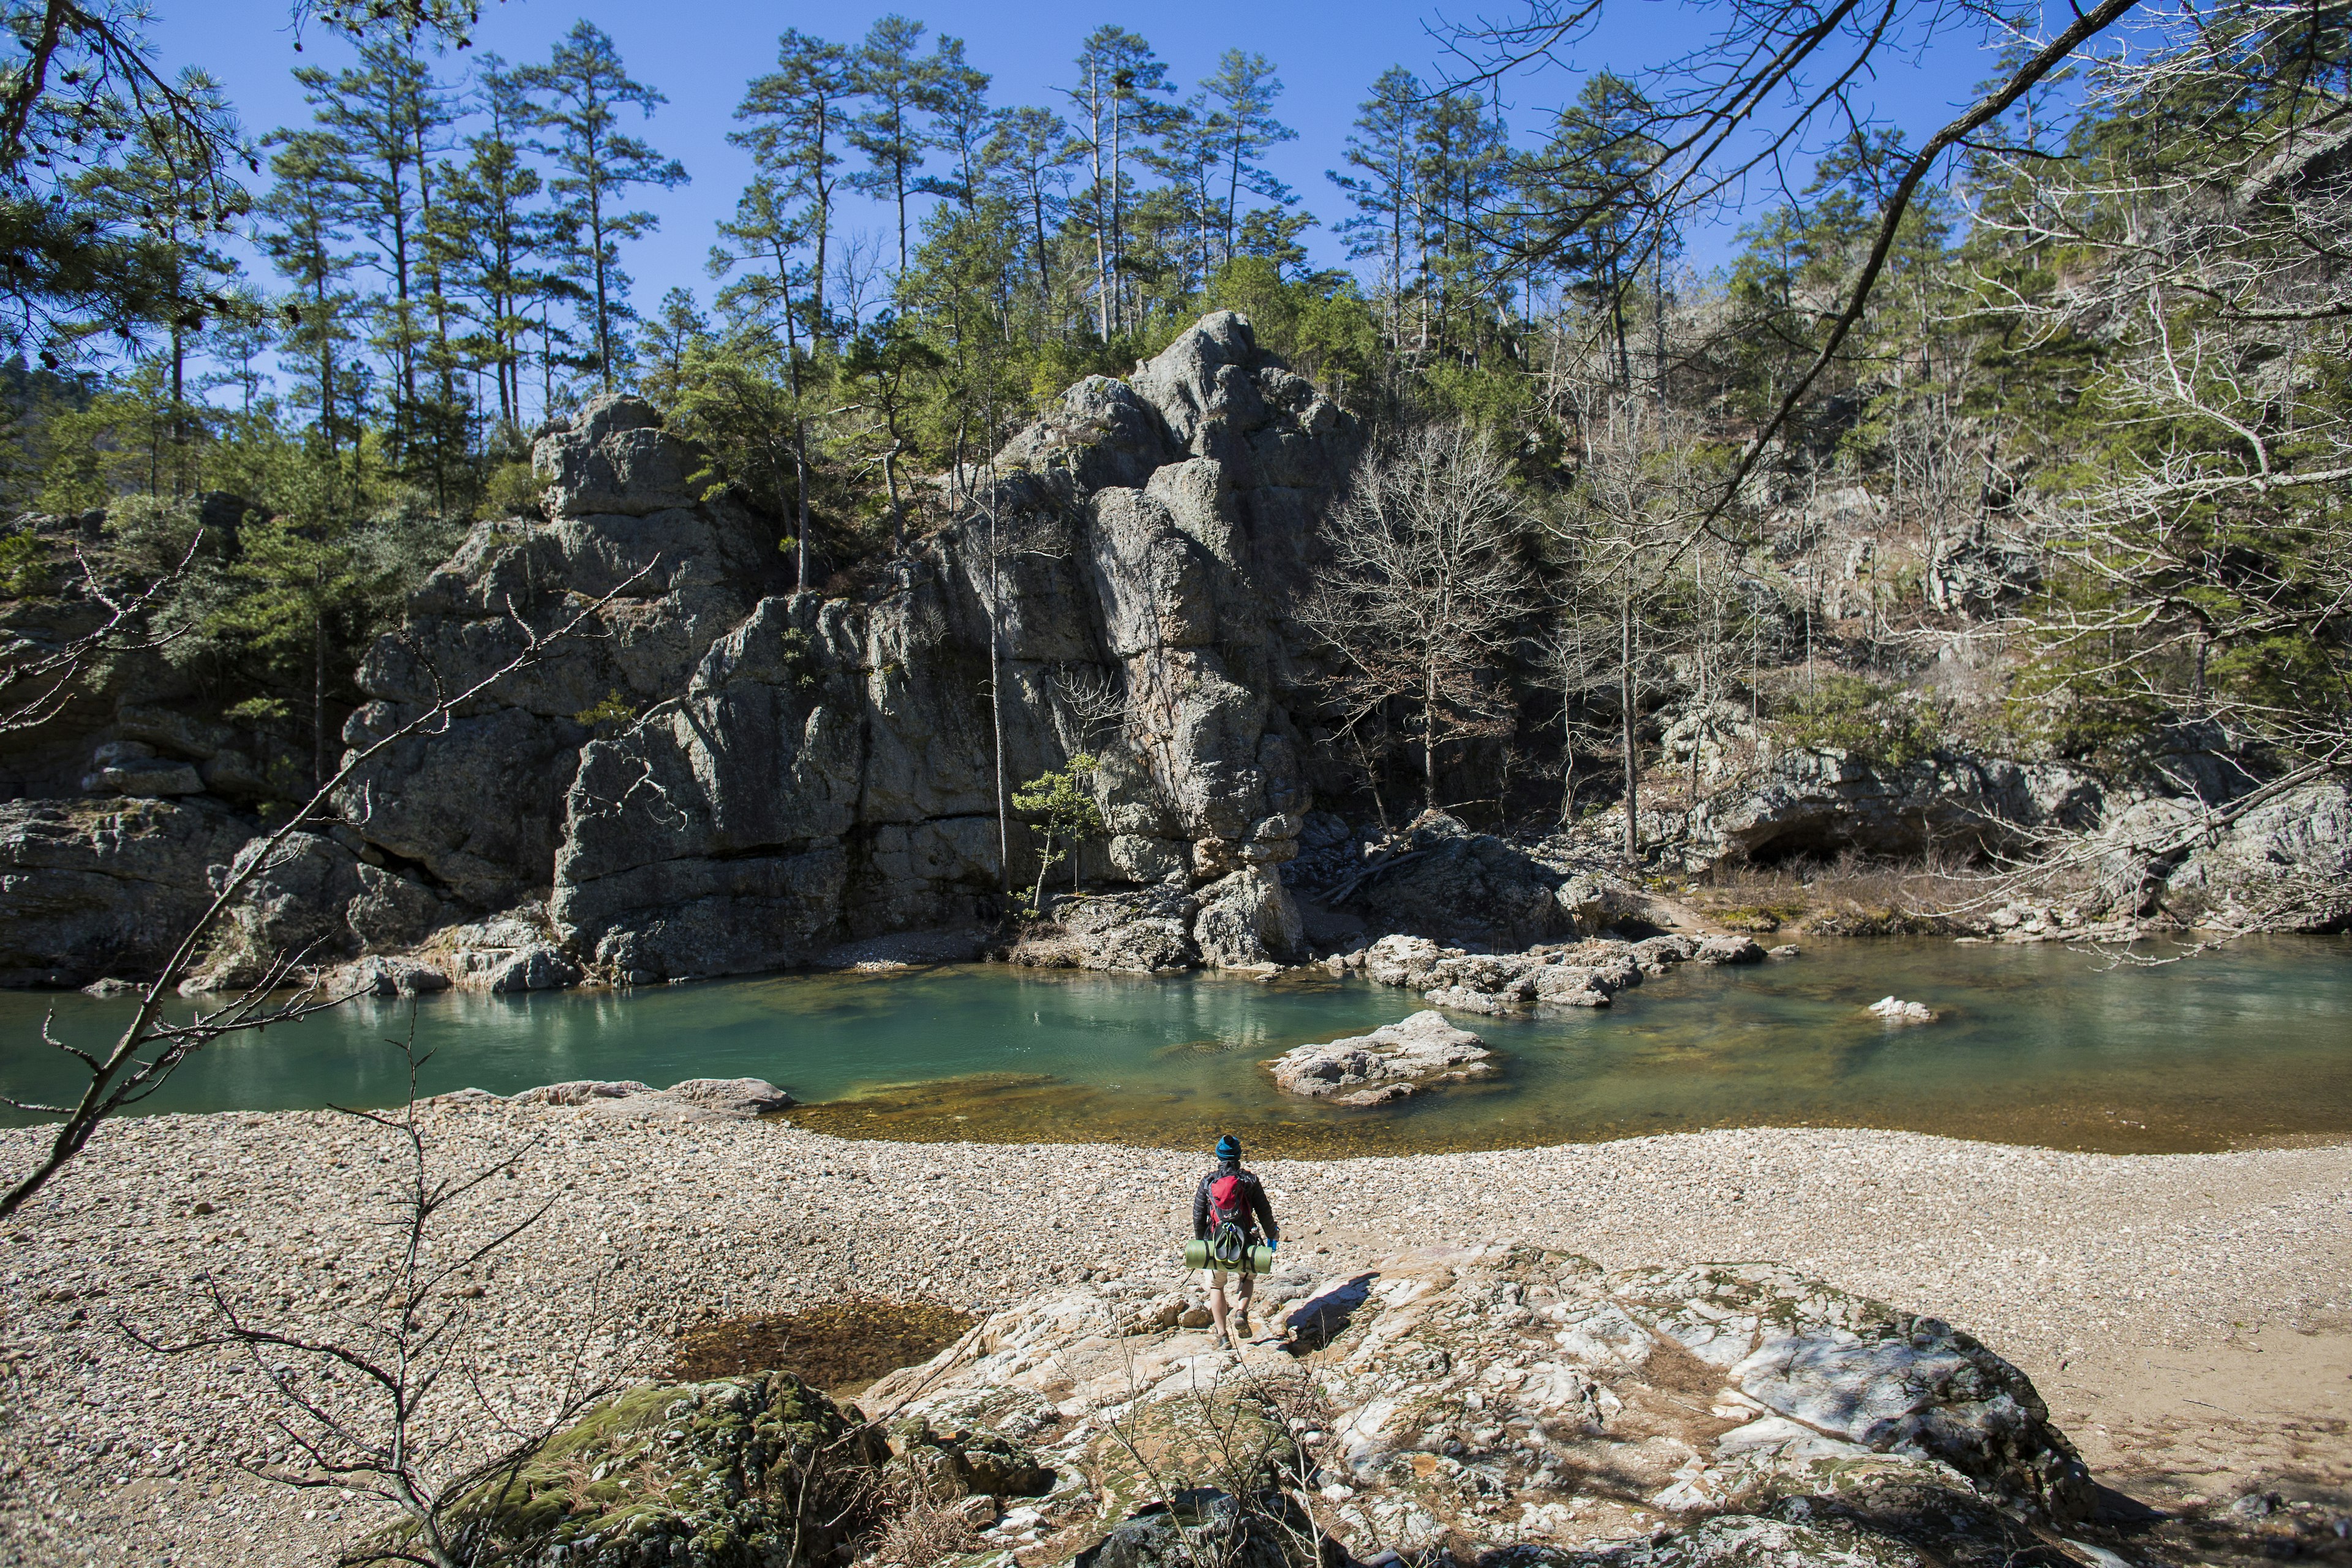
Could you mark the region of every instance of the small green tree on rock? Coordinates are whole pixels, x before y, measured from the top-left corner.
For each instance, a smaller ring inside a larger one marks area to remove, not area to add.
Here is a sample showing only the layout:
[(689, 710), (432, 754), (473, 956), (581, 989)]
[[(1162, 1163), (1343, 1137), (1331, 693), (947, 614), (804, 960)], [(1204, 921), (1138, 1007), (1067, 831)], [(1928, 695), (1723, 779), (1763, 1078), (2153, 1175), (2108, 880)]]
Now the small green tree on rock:
[(1095, 755), (1083, 752), (1073, 754), (1063, 771), (1046, 773), (1016, 788), (1013, 797), (1014, 809), (1027, 819), (1042, 824), (1046, 833), (1035, 887), (1028, 901), (1028, 912), (1034, 916), (1042, 907), (1044, 880), (1054, 858), (1057, 840), (1066, 841), (1070, 847), (1074, 893), (1078, 889), (1081, 864), (1077, 847), (1086, 840), (1100, 835), (1106, 824), (1087, 785), (1100, 763)]

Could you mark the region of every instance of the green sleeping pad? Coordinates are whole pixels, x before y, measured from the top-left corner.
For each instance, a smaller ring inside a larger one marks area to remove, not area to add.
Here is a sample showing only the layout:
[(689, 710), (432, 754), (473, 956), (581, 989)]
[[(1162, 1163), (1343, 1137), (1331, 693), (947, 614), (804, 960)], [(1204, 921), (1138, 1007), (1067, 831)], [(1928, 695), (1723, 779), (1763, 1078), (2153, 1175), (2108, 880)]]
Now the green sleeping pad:
[(1262, 1243), (1249, 1247), (1244, 1258), (1236, 1263), (1221, 1265), (1211, 1258), (1207, 1240), (1196, 1239), (1186, 1243), (1183, 1254), (1185, 1267), (1192, 1268), (1224, 1268), (1230, 1272), (1255, 1274), (1272, 1273), (1275, 1268), (1276, 1249)]

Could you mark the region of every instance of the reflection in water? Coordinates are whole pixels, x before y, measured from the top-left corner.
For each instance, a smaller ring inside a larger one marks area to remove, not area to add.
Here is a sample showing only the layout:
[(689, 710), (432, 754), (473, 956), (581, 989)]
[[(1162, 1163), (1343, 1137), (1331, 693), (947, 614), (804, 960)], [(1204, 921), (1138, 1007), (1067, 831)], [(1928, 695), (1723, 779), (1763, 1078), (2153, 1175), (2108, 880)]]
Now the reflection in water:
[[(2352, 1133), (2352, 938), (2255, 942), (2160, 970), (2102, 971), (2095, 960), (2058, 948), (1966, 947), (1926, 940), (1818, 944), (1798, 960), (1744, 970), (1677, 970), (1607, 1009), (1533, 1019), (1461, 1018), (1505, 1054), (1497, 1078), (1394, 1106), (1346, 1110), (1276, 1096), (1260, 1063), (1293, 1045), (1366, 1030), (1420, 1005), (1409, 994), (1314, 975), (1263, 984), (1206, 976), (1162, 980), (963, 966), (891, 975), (793, 975), (616, 993), (429, 997), (414, 1007), (427, 1092), (471, 1085), (502, 1093), (564, 1079), (769, 1078), (813, 1102), (794, 1121), (853, 1135), (1027, 1142), (1101, 1139), (1192, 1146), (1223, 1128), (1244, 1132), (1269, 1154), (1465, 1149), (1615, 1137), (1725, 1125), (1861, 1124), (2114, 1151), (2210, 1149), (2259, 1140)], [(408, 1029), (409, 1004), (367, 1000), (320, 1017), (215, 1047), (182, 1070), (150, 1110), (196, 1110), (388, 1103), (404, 1089), (397, 1058), (383, 1043)], [(54, 1003), (63, 1037), (89, 1047), (129, 1016), (127, 1002), (0, 993), (0, 1087), (23, 1099), (54, 1095), (71, 1081), (37, 1042), (40, 1011)], [(1864, 1010), (1889, 992), (1936, 1007), (1941, 1022), (1890, 1026)]]

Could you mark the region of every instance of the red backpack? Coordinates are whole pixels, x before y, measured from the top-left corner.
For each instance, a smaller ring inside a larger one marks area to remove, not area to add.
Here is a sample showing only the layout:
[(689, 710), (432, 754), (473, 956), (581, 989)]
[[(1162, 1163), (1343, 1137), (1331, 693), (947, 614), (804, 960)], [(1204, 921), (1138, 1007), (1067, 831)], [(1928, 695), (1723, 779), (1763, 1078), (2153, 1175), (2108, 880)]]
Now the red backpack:
[(1211, 1254), (1223, 1263), (1236, 1263), (1244, 1256), (1248, 1244), (1247, 1234), (1251, 1209), (1247, 1184), (1242, 1174), (1222, 1174), (1212, 1183), (1209, 1193), (1211, 1235), (1209, 1239)]

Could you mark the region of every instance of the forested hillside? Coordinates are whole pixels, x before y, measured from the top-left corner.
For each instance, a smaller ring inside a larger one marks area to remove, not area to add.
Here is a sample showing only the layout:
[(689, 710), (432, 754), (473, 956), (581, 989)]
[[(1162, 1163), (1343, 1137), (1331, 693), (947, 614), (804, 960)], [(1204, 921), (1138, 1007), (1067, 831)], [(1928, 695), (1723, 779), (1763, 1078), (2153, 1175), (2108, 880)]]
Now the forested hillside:
[[(1176, 80), (1140, 36), (1108, 25), (1079, 39), (1054, 102), (1002, 102), (961, 41), (893, 16), (859, 39), (785, 33), (739, 92), (734, 136), (758, 171), (710, 244), (707, 289), (646, 299), (627, 270), (651, 193), (693, 174), (663, 152), (663, 98), (584, 20), (533, 60), (461, 53), (457, 12), (322, 13), (362, 40), (356, 66), (299, 72), (314, 118), (245, 138), (203, 78), (148, 76), (95, 30), (41, 53), (47, 6), (11, 7), (19, 42), (54, 75), (10, 99), (11, 367), (0, 582), (23, 660), (108, 595), (163, 584), (139, 618), (192, 709), (252, 735), (251, 799), (294, 801), (331, 768), (362, 655), (474, 522), (541, 516), (550, 475), (530, 470), (532, 431), (606, 392), (640, 393), (695, 447), (694, 493), (764, 520), (779, 584), (856, 600), (989, 486), (1003, 443), (1087, 375), (1125, 376), (1206, 310), (1224, 308), (1360, 422), (1369, 455), (1287, 616), (1314, 635), (1317, 748), (1345, 762), (1354, 810), (1400, 821), (1430, 805), (1483, 823), (1567, 821), (1623, 802), (1622, 841), (1638, 857), (1653, 805), (1685, 812), (1792, 747), (1830, 746), (1884, 769), (1951, 753), (2072, 763), (2108, 779), (2220, 798), (2342, 767), (2349, 749), (2346, 156), (2352, 60), (2342, 8), (2260, 4), (2135, 25), (2128, 50), (2001, 56), (1987, 112), (1936, 147), (1813, 116), (1765, 153), (1701, 161), (1722, 103), (1671, 72), (1591, 70), (1566, 107), (1507, 118), (1497, 78), (1400, 65), (1370, 83), (1326, 185), (1293, 191), (1262, 166), (1287, 126), (1278, 67), (1240, 40), (1205, 80)], [(1767, 157), (1808, 171), (1748, 201), (1729, 265), (1694, 266), (1685, 241)], [(1345, 239), (1349, 270), (1313, 268), (1300, 237), (1318, 223)], [(844, 216), (852, 193), (889, 216), (878, 232)]]

